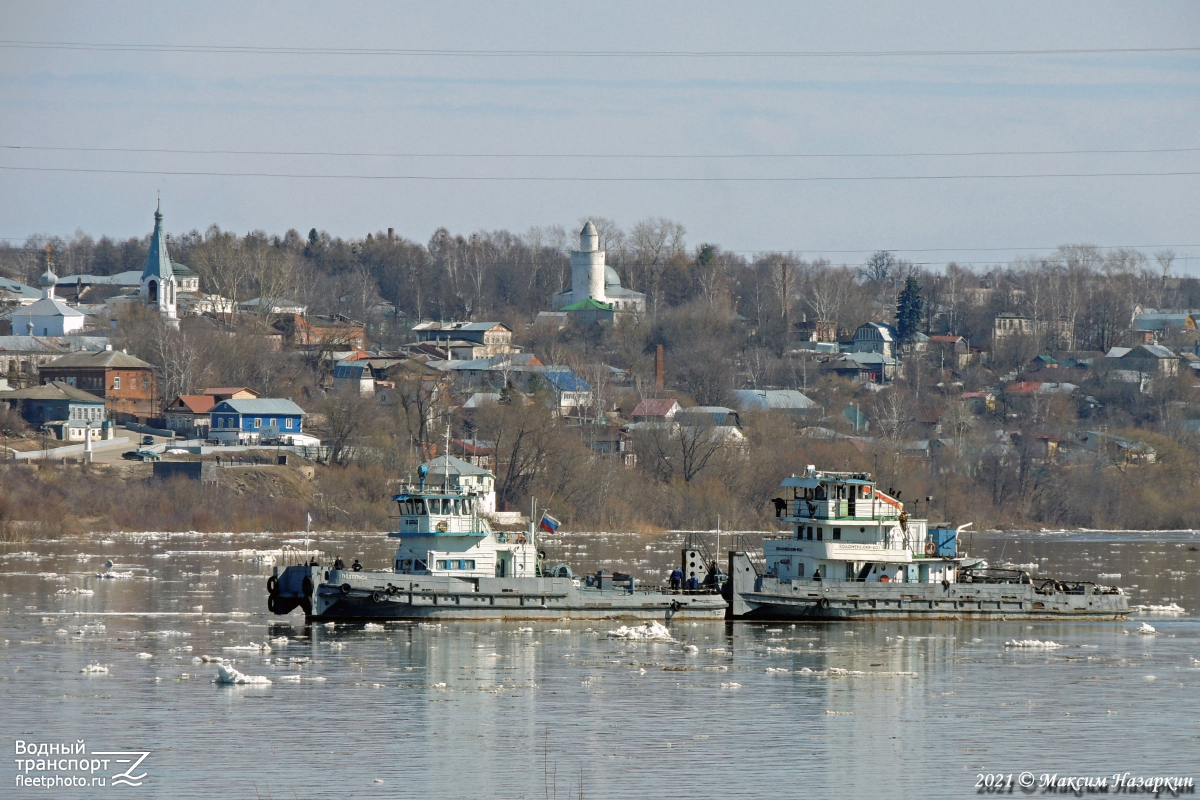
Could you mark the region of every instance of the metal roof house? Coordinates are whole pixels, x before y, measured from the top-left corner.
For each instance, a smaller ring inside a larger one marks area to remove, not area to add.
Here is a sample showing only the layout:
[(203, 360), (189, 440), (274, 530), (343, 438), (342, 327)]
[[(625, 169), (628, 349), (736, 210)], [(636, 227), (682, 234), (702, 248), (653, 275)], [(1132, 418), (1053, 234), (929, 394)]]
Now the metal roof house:
[(101, 433), (109, 433), (111, 428), (103, 399), (65, 383), (56, 381), (51, 383), (0, 394), (0, 401), (17, 406), (23, 418), (35, 427), (43, 426), (53, 431), (59, 440), (82, 441), (90, 428), (93, 432), (91, 439), (110, 438)]
[(890, 324), (878, 322), (869, 322), (860, 326), (855, 332), (853, 339), (853, 352), (860, 353), (879, 353), (888, 357), (895, 357), (898, 352), (899, 335), (896, 329)]
[(291, 434), (300, 434), (306, 412), (291, 400), (272, 398), (222, 400), (210, 411), (210, 437), (226, 441), (255, 443), (264, 438), (277, 438)]
[(775, 389), (767, 390), (747, 389), (733, 391), (733, 395), (741, 411), (753, 410), (758, 411), (780, 411), (800, 414), (812, 411), (819, 410), (819, 406), (813, 401), (797, 390)]

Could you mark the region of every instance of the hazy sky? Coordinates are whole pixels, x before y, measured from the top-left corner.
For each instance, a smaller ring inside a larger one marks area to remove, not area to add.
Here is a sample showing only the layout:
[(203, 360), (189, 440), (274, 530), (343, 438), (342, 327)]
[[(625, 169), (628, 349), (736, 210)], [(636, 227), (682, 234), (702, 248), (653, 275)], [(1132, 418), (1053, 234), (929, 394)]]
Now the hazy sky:
[[(320, 229), (350, 237), (388, 228), (422, 242), (440, 225), (456, 232), (575, 223), (586, 214), (610, 217), (626, 227), (649, 215), (667, 216), (686, 225), (689, 244), (710, 241), (732, 250), (787, 249), (857, 263), (865, 251), (888, 247), (916, 261), (1007, 262), (1014, 250), (1085, 241), (1101, 245), (1173, 246), (1200, 273), (1200, 175), (912, 180), (726, 181), (482, 181), (301, 178), (161, 174), (204, 172), (363, 176), (602, 178), (835, 178), (897, 176), (1200, 172), (1200, 152), (723, 159), (605, 159), (596, 155), (953, 154), (1005, 151), (1140, 150), (1200, 147), (1200, 53), (826, 57), (478, 57), (33, 49), (0, 45), (0, 166), (124, 170), (158, 174), (0, 170), (0, 236), (21, 240), (30, 233), (140, 235), (149, 232), (157, 189), (171, 232), (218, 225), (236, 230)], [(0, 40), (28, 42), (425, 50), (644, 51), (936, 51), (1200, 47), (1200, 3), (1175, 3), (664, 3), (170, 3), (16, 3), (0, 5)], [(408, 154), (397, 157), (153, 153), (150, 149)], [(15, 150), (11, 147), (129, 148), (135, 151)], [(467, 158), (488, 154), (535, 154), (536, 158)]]

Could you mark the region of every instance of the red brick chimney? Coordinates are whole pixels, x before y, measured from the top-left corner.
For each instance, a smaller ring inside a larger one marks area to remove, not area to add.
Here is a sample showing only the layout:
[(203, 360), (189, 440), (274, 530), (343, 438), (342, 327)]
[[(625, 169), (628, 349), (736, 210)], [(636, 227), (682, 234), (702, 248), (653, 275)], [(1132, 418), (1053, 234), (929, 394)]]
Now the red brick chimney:
[(663, 345), (660, 344), (656, 346), (655, 371), (656, 370), (655, 376), (656, 386), (659, 391), (664, 390), (664, 377), (663, 373), (664, 359), (664, 352)]

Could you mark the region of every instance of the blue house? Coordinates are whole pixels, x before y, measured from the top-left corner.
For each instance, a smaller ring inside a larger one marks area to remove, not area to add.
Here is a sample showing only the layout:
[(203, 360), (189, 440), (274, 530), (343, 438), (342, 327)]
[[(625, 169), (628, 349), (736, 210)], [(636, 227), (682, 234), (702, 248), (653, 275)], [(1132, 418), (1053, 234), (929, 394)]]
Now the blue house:
[(211, 409), (209, 434), (212, 438), (236, 442), (256, 442), (262, 438), (277, 438), (302, 433), (303, 418), (307, 413), (291, 400), (272, 398), (255, 398), (251, 399), (231, 399), (222, 401)]

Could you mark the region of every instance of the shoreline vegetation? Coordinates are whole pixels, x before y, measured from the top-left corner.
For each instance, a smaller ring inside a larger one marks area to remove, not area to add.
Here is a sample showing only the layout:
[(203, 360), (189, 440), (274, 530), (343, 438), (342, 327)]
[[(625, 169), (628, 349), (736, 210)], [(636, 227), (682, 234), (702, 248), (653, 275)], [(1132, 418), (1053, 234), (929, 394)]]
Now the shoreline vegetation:
[[(918, 470), (881, 442), (862, 450), (860, 442), (810, 440), (766, 414), (748, 414), (744, 420), (745, 446), (717, 450), (702, 473), (688, 481), (677, 475), (647, 481), (646, 470), (589, 454), (575, 435), (558, 426), (529, 469), (520, 496), (535, 496), (572, 530), (630, 531), (644, 535), (670, 530), (715, 530), (718, 518), (724, 531), (774, 531), (774, 497), (780, 496), (782, 479), (816, 463), (826, 469), (873, 472), (883, 487), (899, 492), (911, 515), (956, 526), (971, 522), (975, 531), (1188, 530), (1200, 515), (1200, 497), (1184, 449), (1161, 436), (1158, 463), (1129, 468), (1096, 463), (1070, 466), (1016, 459), (1016, 470), (1006, 461), (985, 458), (970, 466), (957, 457)], [(155, 480), (150, 464), (0, 462), (0, 541), (69, 536), (94, 531), (292, 532), (303, 529), (311, 512), (313, 530), (352, 531), (386, 530), (396, 486), (417, 472), (412, 453), (388, 463), (262, 465), (219, 469), (216, 485), (180, 478)], [(502, 467), (499, 480), (513, 480)]]

